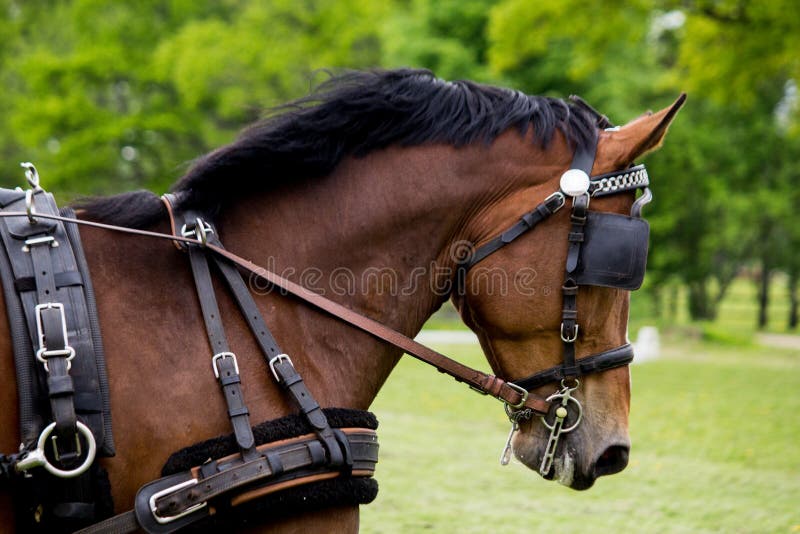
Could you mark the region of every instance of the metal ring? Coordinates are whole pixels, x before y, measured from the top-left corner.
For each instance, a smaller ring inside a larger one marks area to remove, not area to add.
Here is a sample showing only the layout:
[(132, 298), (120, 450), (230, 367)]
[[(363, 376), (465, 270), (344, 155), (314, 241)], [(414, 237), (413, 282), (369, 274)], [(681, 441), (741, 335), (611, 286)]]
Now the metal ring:
[(17, 471), (26, 471), (29, 469), (40, 466), (53, 475), (60, 478), (73, 478), (85, 473), (95, 459), (96, 451), (96, 443), (93, 435), (91, 431), (86, 425), (77, 420), (76, 425), (78, 432), (84, 436), (88, 445), (86, 454), (86, 458), (82, 464), (75, 469), (67, 470), (60, 469), (51, 464), (44, 451), (46, 442), (56, 425), (55, 421), (51, 423), (42, 431), (38, 440), (36, 449), (29, 452), (26, 457), (18, 462), (16, 468)]
[(512, 404), (504, 400), (503, 401), (507, 408), (507, 414), (510, 408), (512, 410), (517, 410), (523, 407), (527, 400), (529, 395), (529, 391), (518, 385), (511, 382), (506, 382), (507, 386), (521, 394), (521, 399), (519, 403), (515, 404)]
[[(569, 427), (562, 427), (560, 434), (568, 433), (575, 429), (578, 426), (582, 419), (582, 405), (575, 397), (569, 396), (567, 400), (575, 403), (577, 407), (577, 420)], [(542, 416), (541, 419), (544, 426), (550, 430), (554, 429), (555, 423), (551, 424), (548, 423), (545, 416)], [(547, 398), (546, 401), (551, 401), (556, 398), (563, 398), (563, 393), (556, 393)]]

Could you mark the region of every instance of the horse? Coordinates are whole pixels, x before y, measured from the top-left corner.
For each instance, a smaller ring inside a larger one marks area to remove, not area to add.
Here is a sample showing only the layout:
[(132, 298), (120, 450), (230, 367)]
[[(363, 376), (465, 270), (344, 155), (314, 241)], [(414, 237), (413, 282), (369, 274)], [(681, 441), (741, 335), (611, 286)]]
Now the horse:
[[(226, 248), (411, 338), (449, 298), (477, 336), (495, 375), (511, 382), (561, 362), (562, 299), (558, 291), (500, 291), (487, 281), (487, 272), (513, 283), (524, 272), (539, 288), (563, 286), (571, 221), (564, 209), (481, 262), (481, 269), (459, 270), (465, 245), (473, 254), (559, 188), (559, 181), (579, 148), (597, 144), (587, 174), (597, 175), (623, 169), (659, 146), (683, 99), (656, 113), (648, 113), (619, 128), (600, 128), (596, 114), (574, 103), (466, 81), (446, 82), (423, 70), (356, 71), (332, 77), (308, 96), (279, 109), (241, 133), (237, 140), (198, 159), (172, 189), (183, 207), (208, 214)], [(160, 476), (162, 465), (173, 451), (231, 431), (226, 406), (208, 362), (211, 354), (186, 255), (167, 242), (80, 225), (80, 235), (89, 265), (105, 348), (116, 455), (98, 459), (108, 473), (116, 513), (132, 508), (137, 489)], [(321, 406), (367, 410), (404, 351), (252, 276), (249, 281), (261, 313)], [(582, 423), (554, 449), (554, 466), (541, 474), (577, 490), (590, 488), (597, 477), (622, 471), (628, 462), (629, 370), (623, 365), (584, 377), (572, 397), (582, 405)], [(275, 382), (232, 298), (218, 283), (215, 293), (238, 364), (252, 422), (268, 421), (297, 411)], [(578, 360), (626, 343), (629, 295), (625, 289), (589, 286), (576, 293), (580, 327), (574, 344)], [(172, 228), (164, 203), (152, 192), (136, 191), (79, 203), (78, 218), (169, 234)], [(266, 517), (241, 529), (277, 532), (357, 532), (359, 507), (346, 504), (286, 517)], [(0, 452), (17, 449), (21, 440), (7, 312), (0, 306)], [(510, 445), (520, 463), (539, 471), (552, 433), (533, 417), (516, 419)], [(628, 215), (636, 198), (632, 191), (592, 199), (593, 211)], [(0, 493), (0, 530), (7, 531), (14, 525), (10, 493)], [(558, 390), (551, 384), (536, 386), (531, 393), (547, 397)]]

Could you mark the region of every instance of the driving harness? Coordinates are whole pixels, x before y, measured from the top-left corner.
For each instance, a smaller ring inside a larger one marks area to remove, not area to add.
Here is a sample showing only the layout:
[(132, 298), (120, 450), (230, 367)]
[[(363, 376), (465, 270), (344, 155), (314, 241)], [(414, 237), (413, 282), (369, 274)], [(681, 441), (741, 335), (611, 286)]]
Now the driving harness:
[[(634, 359), (630, 343), (577, 360), (574, 346), (579, 337), (577, 294), (581, 284), (633, 290), (641, 285), (645, 268), (649, 227), (641, 217), (641, 208), (651, 200), (648, 176), (643, 165), (590, 178), (598, 139), (589, 148), (577, 149), (570, 168), (561, 177), (560, 188), (500, 235), (480, 247), (458, 267), (457, 285), (463, 290), (467, 272), (490, 255), (508, 245), (571, 202), (570, 227), (562, 297), (563, 301), (560, 335), (564, 347), (562, 364), (510, 382), (468, 367), (437, 352), (392, 329), (267, 270), (224, 249), (210, 220), (198, 212), (177, 212), (174, 194), (163, 198), (173, 226), (173, 235), (116, 226), (33, 209), (33, 198), (27, 198), (25, 211), (1, 211), (0, 217), (59, 222), (67, 226), (84, 225), (173, 242), (188, 255), (212, 353), (211, 366), (225, 398), (233, 431), (231, 442), (236, 453), (148, 483), (137, 493), (135, 509), (87, 527), (83, 532), (131, 532), (139, 527), (148, 532), (171, 532), (286, 486), (333, 477), (372, 477), (377, 459), (377, 440), (374, 428), (343, 429), (332, 426), (291, 362), (272, 337), (239, 271), (244, 271), (396, 347), (479, 391), (502, 401), (513, 427), (500, 461), (508, 464), (511, 452), (510, 441), (522, 421), (538, 416), (551, 433), (539, 470), (545, 477), (550, 473), (560, 436), (576, 429), (582, 418), (582, 406), (573, 393), (579, 386), (578, 377), (627, 365)], [(241, 390), (238, 363), (226, 340), (213, 290), (212, 269), (220, 274), (253, 333), (273, 375), (298, 408), (308, 433), (273, 443), (257, 444)], [(58, 467), (40, 439), (36, 445), (27, 445), (19, 455), (8, 455), (4, 470), (38, 477), (38, 467)], [(589, 211), (590, 198), (639, 190), (644, 192), (634, 203), (629, 216)], [(561, 388), (544, 398), (532, 391), (556, 382)], [(596, 114), (599, 128), (611, 126), (607, 120), (578, 99), (578, 103)]]

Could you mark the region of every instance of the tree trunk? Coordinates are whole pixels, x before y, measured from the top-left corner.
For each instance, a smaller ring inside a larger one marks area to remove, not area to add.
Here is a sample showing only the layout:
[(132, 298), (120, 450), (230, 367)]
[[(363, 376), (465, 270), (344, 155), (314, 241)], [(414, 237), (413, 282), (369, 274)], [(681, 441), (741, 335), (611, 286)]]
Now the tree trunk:
[(789, 272), (788, 285), (789, 308), (788, 327), (789, 330), (793, 330), (797, 328), (798, 324), (798, 280), (800, 273), (794, 269)]
[(655, 287), (651, 287), (649, 291), (651, 298), (651, 310), (655, 318), (663, 318), (663, 313), (662, 311), (663, 307), (663, 294), (660, 288)]
[(769, 292), (770, 278), (770, 267), (767, 261), (762, 258), (762, 266), (759, 283), (758, 300), (758, 329), (764, 330), (768, 323)]
[(708, 295), (707, 285), (704, 279), (699, 281), (694, 281), (689, 283), (689, 311), (691, 320), (711, 320), (715, 319), (716, 313), (716, 307), (711, 301)]

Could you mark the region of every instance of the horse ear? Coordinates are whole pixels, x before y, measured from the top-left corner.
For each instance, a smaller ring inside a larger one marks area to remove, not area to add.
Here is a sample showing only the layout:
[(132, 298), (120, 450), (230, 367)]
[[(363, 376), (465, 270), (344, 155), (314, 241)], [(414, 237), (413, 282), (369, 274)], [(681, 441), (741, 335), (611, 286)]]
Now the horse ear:
[(617, 168), (627, 166), (641, 156), (658, 148), (661, 144), (671, 123), (686, 100), (686, 93), (682, 93), (672, 105), (655, 113), (648, 112), (616, 130), (608, 132), (610, 149), (607, 153), (614, 159), (613, 167)]

